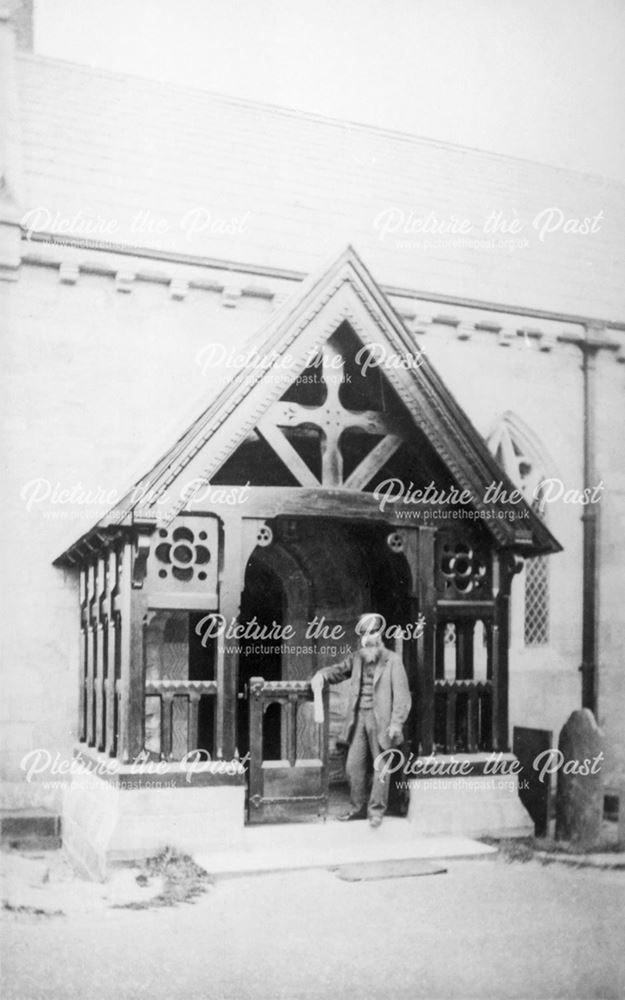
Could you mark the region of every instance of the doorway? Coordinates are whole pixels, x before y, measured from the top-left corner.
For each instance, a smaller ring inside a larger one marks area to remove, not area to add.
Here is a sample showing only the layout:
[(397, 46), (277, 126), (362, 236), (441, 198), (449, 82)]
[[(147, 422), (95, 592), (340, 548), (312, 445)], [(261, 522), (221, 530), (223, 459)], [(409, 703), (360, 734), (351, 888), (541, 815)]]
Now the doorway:
[[(296, 520), (277, 518), (272, 522), (273, 542), (249, 557), (241, 603), (240, 625), (258, 629), (289, 626), (295, 638), (289, 641), (241, 639), (237, 706), (238, 748), (242, 756), (250, 750), (250, 704), (247, 694), (251, 677), (262, 677), (265, 682), (282, 681), (280, 691), (255, 691), (254, 731), (264, 750), (252, 764), (258, 779), (254, 787), (250, 822), (291, 821), (315, 814), (325, 796), (325, 812), (333, 815), (347, 811), (348, 803), (345, 774), (345, 754), (339, 739), (349, 695), (349, 680), (329, 688), (325, 751), (319, 747), (320, 726), (314, 721), (312, 703), (300, 686), (319, 668), (341, 660), (358, 645), (353, 627), (362, 613), (376, 610), (384, 615), (389, 626), (403, 627), (412, 617), (411, 582), (406, 556), (389, 543), (390, 527), (326, 518)], [(309, 638), (308, 626), (313, 618), (322, 623), (327, 633)], [(404, 663), (410, 676), (409, 649), (403, 648)], [(261, 727), (256, 703), (259, 699), (263, 709)], [(386, 643), (390, 649), (399, 645), (391, 636)], [(318, 763), (321, 775), (314, 770)]]

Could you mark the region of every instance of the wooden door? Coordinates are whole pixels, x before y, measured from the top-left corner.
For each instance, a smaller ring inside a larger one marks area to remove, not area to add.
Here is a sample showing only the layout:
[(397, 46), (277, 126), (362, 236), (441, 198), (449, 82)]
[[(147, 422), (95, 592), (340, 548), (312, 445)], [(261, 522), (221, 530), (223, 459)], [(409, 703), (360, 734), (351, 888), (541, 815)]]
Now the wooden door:
[[(312, 694), (309, 681), (266, 681), (260, 677), (253, 677), (249, 686), (250, 759), (249, 764), (248, 823), (301, 821), (326, 816), (328, 805), (328, 735), (329, 731), (328, 688), (324, 692), (324, 722), (316, 725), (317, 739), (316, 755), (312, 757), (300, 757), (298, 750), (298, 713), (311, 710)], [(263, 749), (266, 744), (263, 733), (267, 709), (274, 704), (279, 704), (282, 718), (282, 731), (281, 756), (277, 759), (265, 759)]]

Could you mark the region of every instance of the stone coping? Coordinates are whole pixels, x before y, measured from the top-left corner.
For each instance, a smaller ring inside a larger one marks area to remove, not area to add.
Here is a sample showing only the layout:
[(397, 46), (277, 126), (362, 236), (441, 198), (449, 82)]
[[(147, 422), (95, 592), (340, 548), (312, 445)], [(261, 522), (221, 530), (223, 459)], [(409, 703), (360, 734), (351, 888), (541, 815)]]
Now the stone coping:
[[(92, 748), (79, 746), (74, 749), (74, 760), (93, 775), (121, 789), (133, 789), (158, 786), (169, 787), (239, 786), (246, 784), (247, 763), (238, 761), (172, 762), (152, 760), (142, 760), (126, 764)], [(490, 775), (502, 777), (517, 775), (518, 771), (510, 771), (510, 766), (518, 760), (512, 752), (493, 751), (471, 754), (465, 753), (418, 756), (409, 754), (393, 773), (396, 777), (420, 780), (482, 777)], [(394, 763), (397, 758), (389, 758)]]
[[(490, 751), (474, 753), (460, 752), (452, 754), (419, 755), (413, 754), (406, 755), (402, 763), (388, 751), (389, 772), (396, 778), (414, 780), (473, 778), (488, 776), (504, 778), (518, 776), (521, 772), (516, 755), (509, 751)], [(511, 770), (512, 764), (516, 764), (516, 768)]]
[[(185, 788), (235, 786), (246, 785), (246, 766), (243, 762), (214, 760), (209, 762), (189, 763), (158, 761), (144, 761), (126, 764), (92, 748), (76, 747), (74, 751), (74, 760), (90, 774), (103, 780), (122, 790), (137, 790), (143, 787), (152, 789), (160, 785), (164, 788)], [(80, 770), (74, 773), (80, 775)]]

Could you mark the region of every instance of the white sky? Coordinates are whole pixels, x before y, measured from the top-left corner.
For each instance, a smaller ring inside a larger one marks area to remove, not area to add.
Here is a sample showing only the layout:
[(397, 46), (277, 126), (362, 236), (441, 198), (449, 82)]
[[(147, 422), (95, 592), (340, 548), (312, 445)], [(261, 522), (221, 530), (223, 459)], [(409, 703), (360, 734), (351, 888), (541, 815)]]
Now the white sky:
[(36, 0), (35, 49), (42, 54), (394, 129), (625, 180), (625, 0), (290, 0)]

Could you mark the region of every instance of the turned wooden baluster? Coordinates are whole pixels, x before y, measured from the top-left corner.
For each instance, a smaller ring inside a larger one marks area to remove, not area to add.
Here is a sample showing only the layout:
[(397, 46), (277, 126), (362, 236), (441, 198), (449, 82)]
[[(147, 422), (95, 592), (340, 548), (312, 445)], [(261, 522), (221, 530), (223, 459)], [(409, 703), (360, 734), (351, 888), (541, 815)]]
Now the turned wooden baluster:
[(479, 691), (477, 686), (472, 686), (469, 691), (468, 695), (467, 706), (468, 717), (467, 722), (467, 752), (474, 753), (477, 751), (478, 743), (478, 723), (479, 701)]
[(295, 766), (297, 755), (297, 731), (296, 727), (297, 705), (297, 694), (291, 693), (288, 697), (287, 703), (283, 705), (283, 709), (286, 713), (286, 740), (287, 758), (291, 766)]
[(160, 729), (161, 733), (160, 742), (161, 757), (166, 761), (170, 761), (172, 756), (172, 739), (173, 735), (172, 728), (173, 694), (164, 691), (161, 696), (161, 725)]
[(104, 750), (105, 736), (105, 681), (107, 665), (105, 661), (107, 624), (105, 603), (107, 588), (107, 563), (104, 556), (100, 556), (97, 561), (97, 574), (96, 583), (97, 591), (95, 604), (96, 620), (96, 628), (95, 639), (96, 649), (94, 682), (95, 686), (95, 746), (98, 751)]
[(199, 692), (189, 692), (188, 705), (188, 719), (187, 742), (187, 752), (198, 749), (198, 736), (199, 708), (201, 696)]
[(96, 595), (95, 572), (95, 566), (92, 562), (88, 567), (87, 574), (87, 631), (86, 690), (86, 741), (89, 746), (94, 746), (95, 740), (95, 705), (94, 688), (95, 666), (95, 629), (96, 625), (94, 607)]
[(78, 720), (78, 737), (81, 742), (87, 741), (86, 701), (87, 669), (88, 623), (88, 616), (87, 571), (83, 568), (80, 572), (80, 666)]
[(117, 551), (113, 549), (109, 553), (108, 576), (109, 583), (107, 607), (107, 654), (105, 691), (106, 705), (106, 720), (105, 751), (112, 756), (116, 750), (116, 726), (117, 704), (116, 684), (119, 668), (119, 614), (118, 609), (119, 579), (119, 559)]
[(457, 695), (455, 687), (451, 687), (447, 692), (446, 711), (446, 724), (445, 747), (447, 753), (454, 753), (456, 746), (456, 711)]

